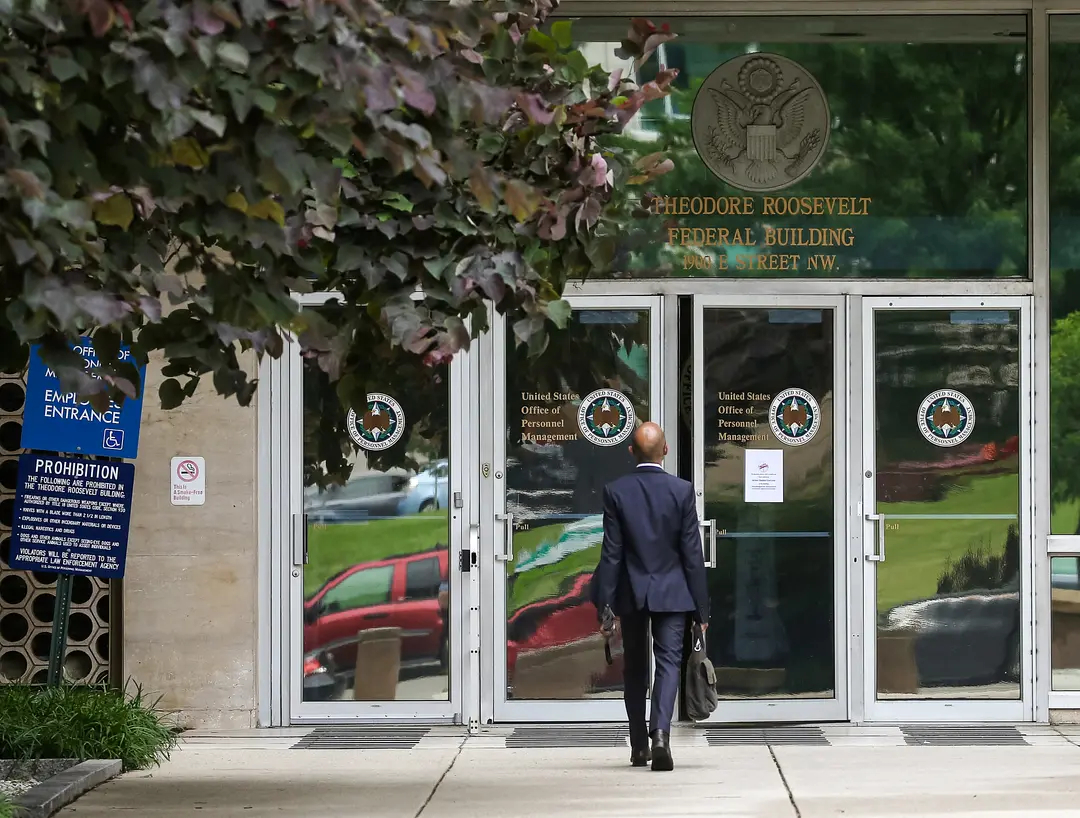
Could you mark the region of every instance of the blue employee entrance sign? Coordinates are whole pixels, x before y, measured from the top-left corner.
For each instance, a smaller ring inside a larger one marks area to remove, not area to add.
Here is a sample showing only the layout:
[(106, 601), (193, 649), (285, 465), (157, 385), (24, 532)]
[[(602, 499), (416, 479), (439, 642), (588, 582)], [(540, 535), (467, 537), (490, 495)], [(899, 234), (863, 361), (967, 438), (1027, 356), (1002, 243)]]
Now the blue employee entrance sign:
[[(142, 391), (145, 380), (145, 366), (139, 368), (140, 389), (138, 398), (125, 400), (122, 406), (112, 403), (105, 412), (97, 412), (89, 403), (77, 401), (76, 393), (64, 392), (54, 372), (44, 364), (38, 353), (38, 345), (33, 345), (30, 352), (22, 437), (22, 446), (27, 449), (129, 458), (136, 458), (141, 420)], [(83, 357), (89, 372), (100, 366), (90, 339), (84, 338), (73, 349)], [(130, 352), (126, 347), (121, 350), (121, 360), (131, 360)]]
[(30, 453), (20, 456), (12, 532), (10, 566), (15, 569), (87, 575), (105, 578), (120, 578), (124, 574), (135, 466), (130, 464), (83, 460)]

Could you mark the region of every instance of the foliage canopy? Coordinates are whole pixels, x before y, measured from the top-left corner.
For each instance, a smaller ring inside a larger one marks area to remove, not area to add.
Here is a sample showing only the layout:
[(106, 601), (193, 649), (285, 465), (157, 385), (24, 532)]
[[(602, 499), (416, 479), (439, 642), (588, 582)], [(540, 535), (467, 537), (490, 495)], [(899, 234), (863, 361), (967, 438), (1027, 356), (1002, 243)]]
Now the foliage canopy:
[[(488, 325), (488, 304), (509, 316), (515, 337), (535, 356), (547, 346), (549, 322), (561, 327), (569, 316), (562, 285), (610, 262), (619, 222), (627, 212), (618, 192), (671, 169), (661, 155), (632, 159), (599, 141), (621, 130), (646, 102), (664, 96), (675, 72), (664, 71), (643, 86), (590, 65), (573, 44), (569, 21), (548, 22), (551, 0), (506, 3), (411, 0), (258, 0), (11, 2), (0, 2), (0, 284), (0, 365), (9, 370), (25, 364), (26, 344), (37, 343), (64, 383), (101, 406), (138, 390), (134, 367), (116, 361), (120, 344), (130, 344), (138, 362), (159, 351), (166, 361), (160, 397), (165, 408), (177, 406), (209, 375), (217, 391), (249, 403), (256, 386), (240, 360), (245, 350), (278, 356), (289, 333), (326, 376), (324, 386), (346, 405), (362, 402), (370, 385), (405, 367), (422, 389), (426, 367), (444, 363)], [(619, 54), (641, 61), (672, 34), (636, 19)], [(69, 343), (91, 333), (102, 365), (99, 379), (87, 377)], [(300, 311), (292, 294), (332, 290), (342, 296), (331, 310)]]

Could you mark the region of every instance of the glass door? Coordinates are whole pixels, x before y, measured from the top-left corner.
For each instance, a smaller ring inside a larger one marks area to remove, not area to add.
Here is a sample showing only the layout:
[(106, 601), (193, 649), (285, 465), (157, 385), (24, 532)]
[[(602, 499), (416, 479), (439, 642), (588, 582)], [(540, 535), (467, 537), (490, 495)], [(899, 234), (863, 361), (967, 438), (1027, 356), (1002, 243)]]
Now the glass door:
[[(289, 586), (291, 621), (288, 656), (292, 721), (459, 720), (462, 710), (460, 600), (463, 595), (459, 558), (464, 509), (461, 404), (466, 395), (468, 355), (456, 356), (454, 362), (411, 377), (415, 365), (387, 366), (388, 380), (367, 385), (366, 397), (346, 412), (317, 364), (301, 356), (295, 343), (285, 357), (285, 389), (291, 400), (290, 451), (287, 458), (292, 523)], [(346, 472), (344, 482), (323, 481), (306, 466), (304, 452), (314, 450), (330, 461), (343, 460)], [(336, 431), (343, 423), (352, 441), (343, 451)]]
[(607, 664), (595, 609), (590, 600), (590, 582), (599, 558), (602, 540), (602, 487), (634, 467), (628, 440), (638, 421), (661, 420), (660, 340), (662, 336), (660, 299), (653, 297), (569, 298), (573, 310), (567, 330), (551, 334), (548, 349), (533, 358), (502, 320), (493, 325), (494, 366), (492, 390), (494, 514), (496, 521), (493, 549), (491, 642), (493, 646), (490, 721), (623, 721), (621, 644), (613, 639), (611, 665)]
[(846, 448), (845, 324), (842, 299), (829, 297), (747, 298), (695, 297), (693, 342), (694, 480), (706, 533), (706, 559), (711, 600), (711, 620), (706, 647), (716, 670), (720, 703), (712, 719), (717, 722), (841, 720), (847, 718), (847, 677), (844, 483)]
[(1028, 480), (1025, 454), (1029, 416), (1027, 300), (1019, 298), (881, 298), (864, 300), (862, 315), (864, 344), (862, 384), (864, 607), (864, 706), (868, 721), (1019, 721), (1029, 717), (1026, 710), (1030, 611)]

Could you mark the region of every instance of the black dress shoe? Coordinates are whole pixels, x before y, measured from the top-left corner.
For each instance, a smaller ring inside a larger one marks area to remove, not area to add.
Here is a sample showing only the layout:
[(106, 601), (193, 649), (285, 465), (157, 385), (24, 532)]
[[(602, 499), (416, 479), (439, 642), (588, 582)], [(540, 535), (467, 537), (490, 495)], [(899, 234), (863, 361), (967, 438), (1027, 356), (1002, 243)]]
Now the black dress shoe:
[(631, 758), (631, 765), (634, 767), (645, 767), (651, 761), (652, 755), (651, 750), (647, 747), (645, 748), (640, 748), (632, 749)]
[(652, 771), (672, 771), (674, 768), (673, 761), (670, 749), (669, 734), (665, 731), (657, 730), (652, 733)]

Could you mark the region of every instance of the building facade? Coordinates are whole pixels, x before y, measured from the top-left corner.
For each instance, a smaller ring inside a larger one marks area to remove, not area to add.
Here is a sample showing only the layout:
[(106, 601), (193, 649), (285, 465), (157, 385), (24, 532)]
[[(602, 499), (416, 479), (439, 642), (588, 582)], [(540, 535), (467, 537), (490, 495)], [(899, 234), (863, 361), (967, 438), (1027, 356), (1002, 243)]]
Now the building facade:
[[(1043, 3), (890, 2), (857, 10), (844, 2), (707, 3), (694, 1), (667, 7), (592, 1), (565, 7), (588, 60), (631, 71), (614, 53), (631, 14), (648, 16), (679, 34), (637, 72), (643, 82), (663, 66), (680, 68), (675, 93), (644, 108), (615, 149), (669, 155), (676, 169), (655, 182), (633, 229), (614, 237), (616, 264), (569, 288), (571, 323), (534, 357), (501, 319), (419, 393), (401, 383), (372, 384), (368, 402), (349, 413), (351, 478), (343, 485), (320, 491), (304, 461), (323, 427), (317, 372), (291, 346), (280, 360), (262, 362), (257, 405), (243, 409), (207, 393), (172, 413), (145, 407), (127, 578), (114, 586), (112, 650), (113, 673), (137, 679), (192, 725), (233, 726), (416, 721), (468, 724), (622, 720), (620, 645), (607, 664), (587, 588), (600, 551), (602, 486), (631, 466), (625, 443), (636, 422), (656, 419), (669, 433), (668, 469), (695, 483), (712, 604), (709, 652), (718, 673), (718, 722), (955, 722), (1072, 720), (1080, 708), (1080, 396), (1080, 240), (1080, 163), (1080, 10)], [(22, 578), (0, 580), (0, 669), (9, 681), (41, 671), (32, 644), (49, 578)], [(180, 454), (206, 457), (207, 505), (175, 508), (168, 501), (170, 459)], [(330, 294), (305, 297), (310, 310), (333, 300)]]

